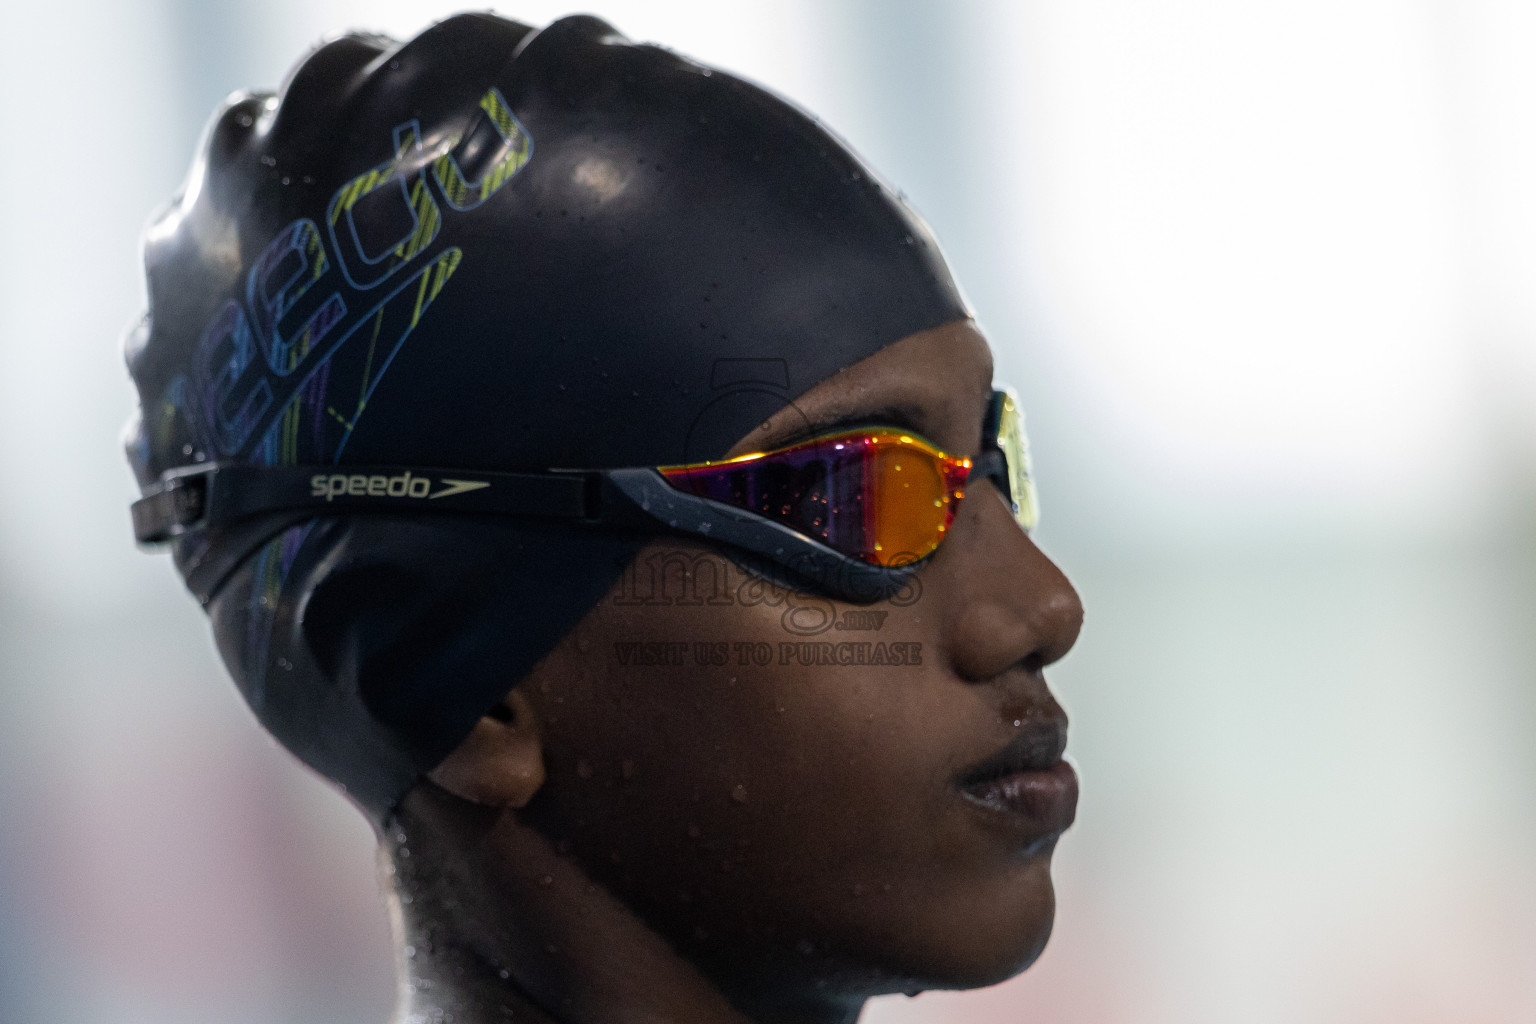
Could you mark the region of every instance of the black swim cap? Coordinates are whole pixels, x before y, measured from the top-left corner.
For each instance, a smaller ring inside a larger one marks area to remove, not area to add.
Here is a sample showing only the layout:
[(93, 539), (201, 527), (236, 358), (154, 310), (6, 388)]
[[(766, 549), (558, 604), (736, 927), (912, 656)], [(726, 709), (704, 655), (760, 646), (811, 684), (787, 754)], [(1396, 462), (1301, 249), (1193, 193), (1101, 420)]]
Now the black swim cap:
[[(540, 31), (486, 14), (444, 20), (408, 43), (350, 34), (314, 50), (277, 94), (238, 94), (215, 116), (184, 191), (146, 232), (149, 314), (128, 340), (128, 360), (142, 403), (127, 449), (142, 488), (168, 469), (214, 460), (269, 465), (418, 465), (482, 471), (648, 466), (715, 458), (808, 388), (904, 336), (968, 316), (927, 228), (838, 140), (798, 110), (758, 87), (652, 46), (634, 45), (598, 18), (567, 17)], [(278, 518), (179, 538), (175, 561), (208, 608), (225, 661), (260, 720), (289, 748), (380, 818), (605, 594), (644, 539), (551, 522), (384, 516), (291, 521)]]

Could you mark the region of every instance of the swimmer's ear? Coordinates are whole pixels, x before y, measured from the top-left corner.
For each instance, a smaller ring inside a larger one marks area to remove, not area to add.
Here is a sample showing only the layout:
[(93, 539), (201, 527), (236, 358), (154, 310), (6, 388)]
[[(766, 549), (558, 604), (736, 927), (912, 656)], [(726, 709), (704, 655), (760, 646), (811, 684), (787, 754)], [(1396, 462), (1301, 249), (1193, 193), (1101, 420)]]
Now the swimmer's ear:
[(532, 706), (520, 690), (514, 689), (477, 722), (472, 731), (447, 758), (428, 774), (429, 779), (444, 790), (470, 802), (496, 808), (519, 808), (527, 804), (544, 782), (545, 775), (540, 734)]

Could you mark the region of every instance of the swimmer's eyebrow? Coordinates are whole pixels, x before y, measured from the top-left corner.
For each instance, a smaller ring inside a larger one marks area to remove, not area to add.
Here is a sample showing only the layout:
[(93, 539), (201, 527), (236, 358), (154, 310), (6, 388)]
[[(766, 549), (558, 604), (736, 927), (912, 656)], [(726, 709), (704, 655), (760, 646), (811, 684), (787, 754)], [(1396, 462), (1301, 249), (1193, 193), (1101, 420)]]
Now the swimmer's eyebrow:
[(923, 418), (910, 407), (891, 406), (882, 408), (841, 415), (831, 414), (812, 419), (785, 436), (772, 442), (774, 448), (787, 447), (817, 436), (844, 429), (877, 426), (894, 427), (915, 433), (931, 441), (931, 437), (923, 425)]

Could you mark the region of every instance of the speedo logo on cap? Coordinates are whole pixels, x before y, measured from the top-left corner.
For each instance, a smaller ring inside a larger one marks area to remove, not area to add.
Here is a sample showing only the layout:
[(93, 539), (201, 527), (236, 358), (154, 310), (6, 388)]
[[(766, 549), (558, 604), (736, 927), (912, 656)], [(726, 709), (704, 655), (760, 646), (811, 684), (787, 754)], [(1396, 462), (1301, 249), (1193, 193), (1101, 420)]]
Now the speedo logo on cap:
[(490, 482), (442, 478), (437, 481), (438, 489), (434, 492), (431, 478), (412, 474), (407, 471), (396, 476), (353, 474), (318, 474), (310, 477), (311, 497), (324, 499), (329, 502), (339, 496), (408, 498), (430, 500), (448, 497), (489, 487)]

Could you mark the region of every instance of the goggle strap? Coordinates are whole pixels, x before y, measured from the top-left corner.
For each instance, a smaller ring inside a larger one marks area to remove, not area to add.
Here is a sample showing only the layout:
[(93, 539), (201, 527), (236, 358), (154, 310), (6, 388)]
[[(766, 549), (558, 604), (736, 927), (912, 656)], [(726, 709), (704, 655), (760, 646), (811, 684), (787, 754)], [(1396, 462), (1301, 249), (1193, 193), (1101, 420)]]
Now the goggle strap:
[(602, 472), (493, 473), (397, 466), (281, 466), (205, 464), (168, 471), (157, 485), (131, 506), (136, 539), (143, 544), (163, 543), (199, 528), (225, 526), (272, 513), (307, 513), (314, 516), (385, 512), (426, 513), (441, 512), (495, 514), (566, 519), (599, 519), (603, 508)]
[(985, 447), (974, 462), (971, 472), (971, 480), (991, 479), (1013, 508), (1017, 510), (1018, 496), (1012, 494), (1011, 484), (1007, 460), (1002, 450), (994, 444), (990, 447)]
[(983, 452), (998, 447), (998, 443), (1004, 407), (1008, 396), (1006, 391), (999, 389), (994, 389), (991, 393), (986, 414), (983, 423), (983, 434), (981, 446)]

